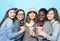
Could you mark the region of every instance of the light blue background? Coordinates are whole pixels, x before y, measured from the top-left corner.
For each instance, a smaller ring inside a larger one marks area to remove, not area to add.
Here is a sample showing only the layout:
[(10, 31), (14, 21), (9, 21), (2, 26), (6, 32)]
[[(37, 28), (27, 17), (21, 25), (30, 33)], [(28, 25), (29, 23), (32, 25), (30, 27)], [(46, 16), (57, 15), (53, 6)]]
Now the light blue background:
[(58, 0), (0, 0), (0, 23), (1, 21), (2, 20), (4, 16), (6, 11), (10, 8), (14, 7), (24, 9), (27, 14), (29, 8), (31, 7), (35, 7), (37, 11), (41, 8), (45, 8), (48, 9), (52, 7), (58, 8), (57, 9), (59, 13), (59, 17), (60, 15), (60, 1)]

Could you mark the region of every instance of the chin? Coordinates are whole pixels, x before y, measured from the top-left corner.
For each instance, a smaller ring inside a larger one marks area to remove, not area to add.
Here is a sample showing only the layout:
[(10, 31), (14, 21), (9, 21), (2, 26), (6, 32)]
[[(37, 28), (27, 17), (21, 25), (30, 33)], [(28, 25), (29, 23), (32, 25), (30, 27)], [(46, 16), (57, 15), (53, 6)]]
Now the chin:
[(32, 21), (34, 19), (33, 17)]
[(13, 20), (15, 17), (12, 17)]
[(51, 18), (48, 18), (48, 20), (51, 20)]

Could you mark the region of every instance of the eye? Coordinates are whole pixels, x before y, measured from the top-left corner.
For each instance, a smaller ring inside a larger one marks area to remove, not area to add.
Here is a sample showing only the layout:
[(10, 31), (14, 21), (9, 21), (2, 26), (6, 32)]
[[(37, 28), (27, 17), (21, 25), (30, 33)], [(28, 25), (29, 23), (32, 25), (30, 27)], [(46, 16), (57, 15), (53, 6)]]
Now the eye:
[(54, 15), (52, 13), (49, 14)]
[(14, 13), (16, 13), (15, 11)]
[(9, 13), (12, 14), (12, 12)]

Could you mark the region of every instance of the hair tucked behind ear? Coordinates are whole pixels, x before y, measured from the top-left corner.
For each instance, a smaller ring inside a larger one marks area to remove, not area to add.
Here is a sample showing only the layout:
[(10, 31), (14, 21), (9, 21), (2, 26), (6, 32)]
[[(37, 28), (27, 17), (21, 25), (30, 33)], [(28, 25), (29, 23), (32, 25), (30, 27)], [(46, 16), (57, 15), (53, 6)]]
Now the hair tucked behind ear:
[[(17, 15), (19, 11), (22, 11), (24, 15), (24, 17), (23, 22), (25, 18), (25, 11), (22, 9), (18, 9), (16, 12)], [(16, 19), (17, 19), (17, 18), (16, 17)]]
[(60, 24), (60, 21), (57, 9), (55, 8), (50, 8), (49, 10), (48, 8), (48, 12), (52, 10), (53, 11), (55, 15), (54, 16), (55, 20), (57, 20)]
[(5, 21), (8, 16), (8, 12), (11, 10), (17, 10), (17, 8), (12, 8), (8, 10), (7, 11), (5, 15), (0, 24), (0, 28), (2, 24), (4, 21)]
[(33, 20), (36, 24), (37, 22), (37, 12), (33, 11), (31, 11), (27, 13), (26, 22), (29, 23), (30, 23), (31, 20), (29, 16), (29, 13), (34, 12), (32, 13), (36, 14), (36, 16), (34, 20)]

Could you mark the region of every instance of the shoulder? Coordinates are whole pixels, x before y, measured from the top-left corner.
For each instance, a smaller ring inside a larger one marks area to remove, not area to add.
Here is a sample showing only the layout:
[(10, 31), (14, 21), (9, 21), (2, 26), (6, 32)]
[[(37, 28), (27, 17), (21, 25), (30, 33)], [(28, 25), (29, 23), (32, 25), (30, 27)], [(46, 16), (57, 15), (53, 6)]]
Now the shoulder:
[(58, 21), (54, 21), (53, 25), (52, 26), (57, 29), (60, 29), (60, 25)]
[(58, 21), (54, 21), (54, 23), (52, 24), (57, 25), (58, 24), (59, 26), (59, 22)]
[(7, 24), (13, 24), (13, 20), (9, 18), (8, 18), (5, 20)]
[(12, 21), (10, 22), (14, 21), (10, 18), (5, 19), (8, 21)]
[(14, 25), (20, 25), (20, 21), (16, 20), (15, 19)]
[(50, 21), (45, 21), (45, 23), (50, 23)]
[(3, 26), (5, 24), (6, 25), (7, 23), (11, 24), (9, 23), (13, 22), (13, 20), (9, 18), (5, 18), (7, 19), (3, 22)]
[(20, 21), (19, 20), (15, 20), (14, 24), (15, 23), (20, 23)]
[(45, 21), (44, 25), (51, 25), (50, 21)]

